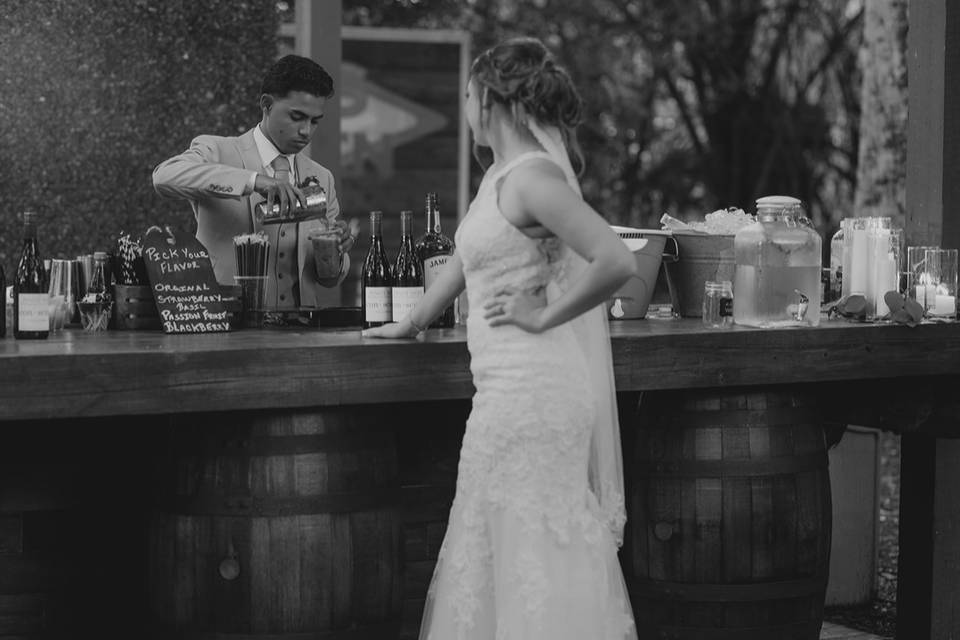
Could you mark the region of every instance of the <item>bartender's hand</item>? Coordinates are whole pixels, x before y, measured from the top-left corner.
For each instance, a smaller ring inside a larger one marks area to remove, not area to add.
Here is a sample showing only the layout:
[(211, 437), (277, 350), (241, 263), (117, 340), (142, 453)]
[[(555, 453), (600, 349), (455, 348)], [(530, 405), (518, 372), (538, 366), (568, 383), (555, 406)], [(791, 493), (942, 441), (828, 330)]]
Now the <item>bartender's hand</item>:
[(340, 237), (339, 250), (341, 254), (348, 253), (354, 246), (358, 238), (360, 226), (359, 221), (355, 218), (351, 218), (349, 222), (339, 219), (327, 220), (327, 225), (332, 229), (338, 229), (340, 232)]
[(259, 173), (255, 178), (254, 190), (266, 199), (265, 205), (268, 211), (272, 210), (274, 203), (278, 203), (280, 207), (280, 219), (293, 219), (292, 213), (298, 201), (302, 207), (306, 207), (306, 196), (301, 190), (288, 182), (279, 180)]

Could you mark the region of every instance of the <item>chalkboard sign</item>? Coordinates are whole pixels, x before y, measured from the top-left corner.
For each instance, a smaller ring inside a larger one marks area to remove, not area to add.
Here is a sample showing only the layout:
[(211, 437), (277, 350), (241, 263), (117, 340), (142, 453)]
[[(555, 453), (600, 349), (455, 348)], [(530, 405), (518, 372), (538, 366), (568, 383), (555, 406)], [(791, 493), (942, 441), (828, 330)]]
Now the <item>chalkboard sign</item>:
[(166, 333), (200, 333), (230, 331), (228, 316), (207, 250), (194, 236), (188, 233), (155, 226), (148, 229), (143, 239), (143, 256), (146, 266), (152, 293), (158, 309), (163, 328)]

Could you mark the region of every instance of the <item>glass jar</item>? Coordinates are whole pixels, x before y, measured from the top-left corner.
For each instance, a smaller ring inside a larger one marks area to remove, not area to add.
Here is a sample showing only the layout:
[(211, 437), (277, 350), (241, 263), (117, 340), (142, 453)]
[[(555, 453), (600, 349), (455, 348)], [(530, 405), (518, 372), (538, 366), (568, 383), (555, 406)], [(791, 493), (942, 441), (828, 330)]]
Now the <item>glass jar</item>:
[(733, 291), (731, 281), (706, 281), (704, 285), (704, 291), (702, 305), (702, 322), (705, 327), (712, 328), (730, 328), (733, 324), (733, 315), (732, 311), (733, 297)]
[(818, 232), (807, 222), (799, 200), (788, 196), (767, 196), (756, 201), (757, 221), (738, 230), (734, 240), (735, 267), (733, 312), (735, 324), (760, 327), (805, 326), (818, 326), (820, 318), (821, 295), (822, 241)]

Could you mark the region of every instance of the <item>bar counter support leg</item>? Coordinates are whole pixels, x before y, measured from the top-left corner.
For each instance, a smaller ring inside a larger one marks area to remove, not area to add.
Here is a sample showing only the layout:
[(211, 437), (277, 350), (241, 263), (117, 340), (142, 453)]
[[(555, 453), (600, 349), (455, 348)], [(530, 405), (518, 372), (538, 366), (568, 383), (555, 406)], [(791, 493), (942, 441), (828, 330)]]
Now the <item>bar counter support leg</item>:
[(960, 500), (957, 496), (957, 489), (960, 485), (960, 440), (939, 438), (919, 433), (908, 433), (901, 437), (901, 489), (899, 530), (900, 544), (898, 568), (897, 619), (897, 637), (901, 639), (916, 639), (947, 640), (960, 636)]

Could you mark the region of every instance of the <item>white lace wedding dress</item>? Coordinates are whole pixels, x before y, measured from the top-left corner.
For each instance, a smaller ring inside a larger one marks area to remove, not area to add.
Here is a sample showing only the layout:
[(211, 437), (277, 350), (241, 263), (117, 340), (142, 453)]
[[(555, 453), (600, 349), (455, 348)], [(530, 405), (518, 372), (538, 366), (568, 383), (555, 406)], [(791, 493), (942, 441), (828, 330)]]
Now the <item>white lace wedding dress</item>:
[(420, 633), (421, 640), (630, 640), (637, 637), (617, 555), (617, 544), (588, 485), (588, 460), (595, 404), (587, 384), (588, 365), (569, 323), (535, 335), (512, 326), (491, 328), (482, 316), (483, 303), (504, 285), (528, 289), (540, 287), (559, 277), (561, 244), (558, 239), (537, 240), (527, 237), (503, 216), (497, 204), (497, 181), (520, 163), (547, 153), (530, 153), (519, 157), (494, 173), (489, 170), (454, 238), (464, 267), (470, 313), (467, 322), (467, 339), (476, 390), (461, 449), (455, 500), (429, 592)]

